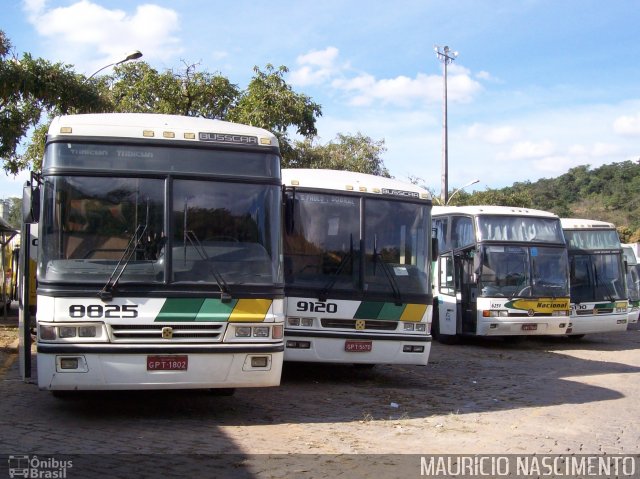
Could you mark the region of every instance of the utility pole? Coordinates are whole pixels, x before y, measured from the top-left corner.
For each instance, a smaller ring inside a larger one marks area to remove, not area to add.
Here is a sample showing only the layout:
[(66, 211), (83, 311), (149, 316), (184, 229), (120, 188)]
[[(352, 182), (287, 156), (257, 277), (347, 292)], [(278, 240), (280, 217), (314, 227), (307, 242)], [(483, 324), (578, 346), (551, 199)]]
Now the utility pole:
[(437, 57), (443, 64), (443, 134), (442, 157), (441, 198), (441, 204), (445, 206), (448, 202), (448, 141), (447, 110), (447, 65), (453, 62), (458, 55), (456, 51), (452, 52), (448, 46), (441, 47), (437, 45), (433, 47)]

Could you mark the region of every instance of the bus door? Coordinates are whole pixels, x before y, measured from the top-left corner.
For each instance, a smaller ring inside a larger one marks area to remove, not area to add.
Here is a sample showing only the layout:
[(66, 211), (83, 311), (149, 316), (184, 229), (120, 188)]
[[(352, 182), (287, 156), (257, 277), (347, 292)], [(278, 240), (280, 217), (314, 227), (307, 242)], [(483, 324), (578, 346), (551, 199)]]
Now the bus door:
[(474, 267), (474, 249), (467, 249), (456, 253), (455, 257), (456, 285), (457, 292), (460, 297), (461, 333), (476, 333), (477, 319), (477, 285), (475, 280)]
[(446, 335), (456, 335), (460, 330), (459, 326), (461, 322), (461, 296), (460, 289), (458, 285), (459, 269), (455, 267), (456, 263), (453, 252), (449, 252), (440, 256), (439, 261), (439, 271), (438, 312), (439, 333)]

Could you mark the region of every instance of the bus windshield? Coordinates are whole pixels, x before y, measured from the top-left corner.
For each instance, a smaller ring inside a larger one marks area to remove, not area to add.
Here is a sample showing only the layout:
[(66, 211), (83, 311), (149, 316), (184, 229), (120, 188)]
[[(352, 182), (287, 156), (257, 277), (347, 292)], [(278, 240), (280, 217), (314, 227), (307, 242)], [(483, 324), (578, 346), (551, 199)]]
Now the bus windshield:
[[(44, 181), (43, 190), (42, 257), (39, 263), (39, 279), (44, 282), (59, 281), (104, 284), (118, 268), (122, 268), (119, 282), (156, 283), (175, 282), (220, 283), (211, 272), (218, 270), (227, 283), (280, 283), (278, 225), (271, 222), (279, 207), (279, 187), (264, 185), (243, 185), (241, 189), (233, 184), (213, 181), (193, 181), (152, 178), (127, 178), (71, 176), (51, 176)], [(172, 212), (170, 225), (165, 224), (166, 210)], [(167, 205), (166, 190), (174, 192)], [(172, 275), (167, 277), (169, 261)]]
[(621, 255), (612, 253), (610, 254), (572, 254), (571, 259), (571, 295), (572, 301), (577, 303), (589, 301), (610, 301), (626, 299), (625, 286), (621, 280), (623, 277)]
[(613, 249), (620, 249), (621, 247), (620, 241), (617, 232), (614, 230), (565, 230), (564, 234), (569, 248), (571, 249), (590, 250)]
[(556, 243), (564, 243), (564, 239), (560, 221), (555, 218), (544, 218), (498, 215), (483, 215), (478, 217), (478, 223), (480, 238), (481, 241), (506, 241), (529, 242)]
[(292, 286), (311, 289), (320, 292), (343, 290), (399, 295), (404, 294), (428, 294), (427, 268), (428, 262), (429, 207), (422, 204), (393, 200), (322, 193), (297, 192), (288, 192), (289, 201), (294, 202), (291, 217), (284, 238), (286, 283)]
[(567, 252), (562, 248), (512, 245), (482, 245), (481, 250), (481, 256), (479, 286), (482, 297), (560, 297), (569, 295), (569, 286), (565, 272), (568, 267)]

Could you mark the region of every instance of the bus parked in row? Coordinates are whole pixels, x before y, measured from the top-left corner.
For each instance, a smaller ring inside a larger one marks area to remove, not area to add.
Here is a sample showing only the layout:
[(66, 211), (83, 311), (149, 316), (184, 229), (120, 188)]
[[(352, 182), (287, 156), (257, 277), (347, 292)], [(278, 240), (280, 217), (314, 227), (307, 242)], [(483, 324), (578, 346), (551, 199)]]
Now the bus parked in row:
[(461, 335), (488, 336), (561, 335), (566, 333), (570, 319), (568, 255), (559, 218), (554, 214), (534, 209), (496, 206), (437, 207), (433, 208), (433, 228), (438, 240), (439, 254), (434, 272), (435, 295), (432, 334), (441, 342), (455, 342)]
[(612, 223), (594, 220), (571, 218), (562, 218), (561, 221), (568, 248), (570, 261), (571, 305), (571, 324), (567, 332), (572, 338), (578, 339), (589, 333), (627, 330), (628, 320), (628, 301), (622, 248), (617, 231)]
[(383, 364), (427, 364), (431, 343), (430, 328), (432, 304), (431, 275), (431, 196), (427, 191), (414, 185), (383, 177), (344, 171), (297, 169), (284, 169), (282, 173), (285, 190), (284, 257), (286, 304), (285, 343), (285, 361), (303, 361), (368, 365)]
[(50, 390), (197, 388), (224, 388), (274, 386), (280, 383), (283, 354), (284, 288), (281, 253), (281, 215), (282, 193), (279, 149), (276, 137), (265, 130), (216, 120), (149, 114), (88, 114), (54, 118), (47, 138), (40, 185), (25, 193), (25, 202), (34, 222), (39, 221), (37, 275), (37, 369), (39, 388)]
[(640, 264), (636, 252), (637, 244), (622, 244), (625, 261), (626, 281), (627, 290), (629, 303), (628, 308), (628, 323), (630, 324), (637, 323), (640, 312)]

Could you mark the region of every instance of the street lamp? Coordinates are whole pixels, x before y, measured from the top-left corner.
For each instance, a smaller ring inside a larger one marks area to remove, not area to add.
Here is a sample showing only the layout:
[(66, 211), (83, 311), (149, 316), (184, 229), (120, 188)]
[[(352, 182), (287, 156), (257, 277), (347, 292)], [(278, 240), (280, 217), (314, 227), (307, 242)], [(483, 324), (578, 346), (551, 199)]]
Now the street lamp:
[(477, 183), (481, 180), (478, 179), (476, 179), (472, 181), (455, 190), (448, 199), (445, 205), (448, 205), (452, 198), (460, 191), (467, 187)]
[(447, 45), (442, 48), (435, 44), (434, 50), (438, 59), (443, 63), (443, 134), (442, 169), (441, 203), (445, 205), (448, 203), (448, 139), (447, 116), (447, 65), (453, 62), (458, 55), (457, 51), (451, 51)]
[(137, 59), (142, 57), (144, 55), (140, 51), (136, 50), (130, 53), (125, 57), (121, 60), (104, 66), (99, 69), (92, 74), (84, 80), (87, 81), (93, 77), (98, 73), (103, 70), (109, 67), (118, 65), (124, 63), (128, 61)]

